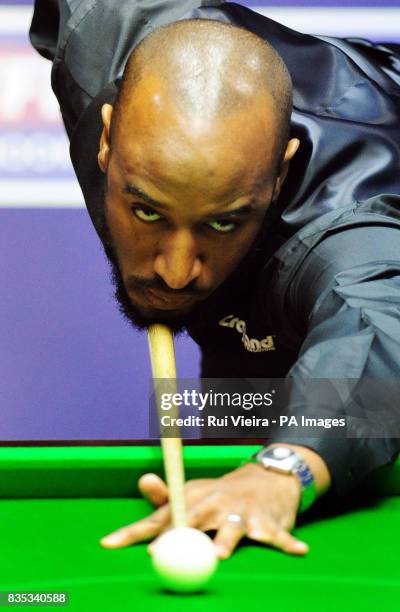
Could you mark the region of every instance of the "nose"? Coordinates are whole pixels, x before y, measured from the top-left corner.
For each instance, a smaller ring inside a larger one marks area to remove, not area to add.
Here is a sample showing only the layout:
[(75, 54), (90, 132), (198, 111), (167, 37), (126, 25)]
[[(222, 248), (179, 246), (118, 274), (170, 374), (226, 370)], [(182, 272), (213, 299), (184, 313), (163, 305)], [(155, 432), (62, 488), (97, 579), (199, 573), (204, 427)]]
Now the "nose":
[(179, 229), (170, 234), (164, 240), (157, 252), (154, 262), (154, 272), (159, 275), (170, 288), (175, 289), (182, 289), (194, 280), (199, 277), (202, 269), (202, 261), (193, 235), (187, 229)]

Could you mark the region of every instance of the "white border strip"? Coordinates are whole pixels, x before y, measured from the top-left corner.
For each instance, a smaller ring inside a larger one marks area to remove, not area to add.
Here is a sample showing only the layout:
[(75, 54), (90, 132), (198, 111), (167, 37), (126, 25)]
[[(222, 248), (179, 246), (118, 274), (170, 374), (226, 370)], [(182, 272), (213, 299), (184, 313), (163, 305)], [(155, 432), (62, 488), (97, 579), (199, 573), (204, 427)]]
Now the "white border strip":
[(33, 7), (25, 6), (2, 6), (0, 9), (0, 34), (23, 34), (28, 35), (29, 28), (33, 13)]
[(333, 36), (346, 36), (382, 38), (388, 41), (392, 38), (399, 39), (400, 35), (400, 8), (384, 7), (379, 8), (375, 7), (267, 7), (253, 6), (252, 8), (261, 14), (301, 32)]
[[(273, 6), (269, 7), (253, 5), (252, 9), (291, 28), (302, 32), (336, 36), (355, 36), (387, 39), (400, 37), (400, 8), (384, 7), (286, 7)], [(0, 33), (28, 34), (33, 8), (25, 6), (14, 7), (10, 6), (2, 6), (0, 10)]]
[(70, 208), (85, 208), (83, 197), (78, 183), (74, 178), (70, 180), (59, 180), (55, 179), (47, 180), (27, 180), (21, 179), (14, 181), (10, 180), (0, 180), (0, 208)]

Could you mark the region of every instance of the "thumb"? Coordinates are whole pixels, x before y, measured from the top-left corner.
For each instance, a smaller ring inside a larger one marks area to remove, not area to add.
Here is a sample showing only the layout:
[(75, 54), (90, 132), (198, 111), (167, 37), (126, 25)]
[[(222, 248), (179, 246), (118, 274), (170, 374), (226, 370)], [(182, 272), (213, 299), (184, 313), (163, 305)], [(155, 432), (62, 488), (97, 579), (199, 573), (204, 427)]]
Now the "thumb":
[(165, 483), (158, 475), (151, 473), (146, 473), (138, 480), (138, 486), (141, 493), (150, 503), (157, 507), (161, 506), (168, 502), (168, 489)]

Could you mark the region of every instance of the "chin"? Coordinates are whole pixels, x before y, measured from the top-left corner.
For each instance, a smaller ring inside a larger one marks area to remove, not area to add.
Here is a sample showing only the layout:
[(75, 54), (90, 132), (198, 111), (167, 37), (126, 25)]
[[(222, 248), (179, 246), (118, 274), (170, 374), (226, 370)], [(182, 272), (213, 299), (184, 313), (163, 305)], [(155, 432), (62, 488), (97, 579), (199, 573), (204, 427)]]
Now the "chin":
[(140, 306), (131, 300), (131, 308), (127, 314), (130, 321), (135, 327), (138, 327), (138, 322), (141, 329), (146, 328), (155, 323), (164, 323), (176, 333), (183, 332), (187, 324), (189, 316), (194, 311), (194, 305), (179, 309), (159, 309), (152, 307), (148, 307)]
[(162, 308), (157, 308), (148, 304), (144, 300), (139, 303), (133, 295), (129, 295), (126, 289), (118, 266), (116, 257), (112, 246), (108, 246), (105, 251), (110, 267), (110, 272), (111, 282), (114, 288), (114, 294), (118, 309), (127, 322), (133, 327), (138, 330), (145, 330), (151, 325), (157, 323), (165, 323), (176, 334), (183, 332), (187, 325), (189, 317), (199, 302), (187, 304), (183, 307), (174, 309)]
[(183, 332), (186, 328), (187, 318), (192, 309), (188, 308), (176, 310), (170, 310), (158, 309), (140, 304), (132, 300), (126, 291), (122, 283), (114, 284), (115, 288), (115, 298), (120, 312), (127, 321), (137, 330), (145, 330), (151, 325), (157, 323), (164, 323), (176, 334)]

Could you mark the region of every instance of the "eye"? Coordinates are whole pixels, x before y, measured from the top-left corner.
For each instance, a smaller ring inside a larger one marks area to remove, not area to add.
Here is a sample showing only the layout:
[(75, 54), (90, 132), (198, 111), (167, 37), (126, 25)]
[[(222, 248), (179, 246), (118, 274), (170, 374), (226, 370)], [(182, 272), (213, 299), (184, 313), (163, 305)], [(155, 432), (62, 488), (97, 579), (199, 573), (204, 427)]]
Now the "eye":
[(238, 223), (226, 220), (213, 220), (208, 223), (209, 226), (217, 232), (222, 233), (228, 233), (233, 231), (238, 227)]
[(142, 221), (148, 223), (152, 223), (159, 220), (163, 217), (153, 210), (144, 206), (135, 206), (131, 208), (131, 209), (135, 216)]

